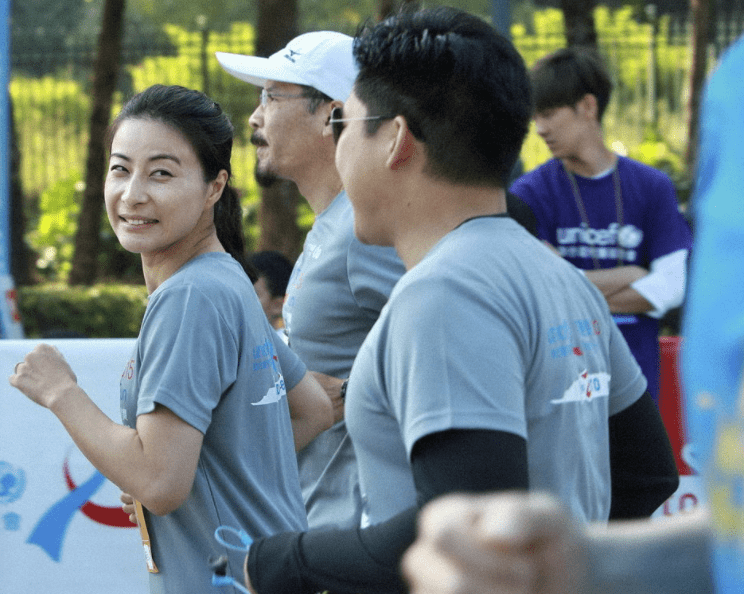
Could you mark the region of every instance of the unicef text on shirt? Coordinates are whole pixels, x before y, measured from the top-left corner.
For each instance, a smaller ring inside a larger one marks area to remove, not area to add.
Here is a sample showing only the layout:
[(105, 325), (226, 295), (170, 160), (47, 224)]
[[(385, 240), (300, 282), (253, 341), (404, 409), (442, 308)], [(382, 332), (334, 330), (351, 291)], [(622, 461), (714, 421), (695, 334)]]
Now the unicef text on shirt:
[(579, 244), (591, 246), (613, 246), (618, 245), (627, 249), (637, 248), (641, 243), (643, 238), (643, 231), (632, 225), (625, 225), (621, 228), (618, 223), (614, 222), (605, 229), (593, 229), (582, 223), (579, 227), (557, 228), (557, 241), (558, 245)]

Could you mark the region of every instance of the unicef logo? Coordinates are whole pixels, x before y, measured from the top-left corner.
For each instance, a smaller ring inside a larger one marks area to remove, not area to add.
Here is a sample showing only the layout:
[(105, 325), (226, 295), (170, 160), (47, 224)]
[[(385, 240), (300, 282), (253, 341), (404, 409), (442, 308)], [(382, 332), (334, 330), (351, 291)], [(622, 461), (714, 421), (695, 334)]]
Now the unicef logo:
[(0, 503), (12, 503), (18, 500), (24, 492), (26, 483), (25, 473), (22, 469), (14, 467), (8, 463), (0, 461)]
[(618, 232), (618, 245), (627, 249), (633, 249), (639, 246), (643, 238), (643, 231), (632, 225), (624, 225)]

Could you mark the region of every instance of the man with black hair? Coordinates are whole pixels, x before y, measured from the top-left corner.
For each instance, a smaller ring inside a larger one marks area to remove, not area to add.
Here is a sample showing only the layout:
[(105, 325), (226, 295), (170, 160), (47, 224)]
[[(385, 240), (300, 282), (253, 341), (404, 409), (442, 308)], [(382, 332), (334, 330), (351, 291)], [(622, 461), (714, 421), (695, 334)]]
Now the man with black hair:
[(694, 197), (695, 249), (692, 257), (689, 298), (686, 304), (683, 328), (685, 337), (680, 376), (684, 387), (688, 439), (695, 446), (695, 463), (709, 495), (708, 503), (659, 522), (635, 521), (586, 526), (578, 523), (552, 498), (534, 494), (499, 493), (488, 496), (451, 496), (432, 502), (420, 516), (418, 543), (407, 552), (404, 566), (414, 594), (474, 594), (548, 592), (559, 594), (590, 592), (633, 594), (739, 594), (744, 592), (744, 502), (741, 497), (744, 468), (741, 443), (744, 436), (744, 393), (741, 386), (744, 363), (744, 327), (741, 323), (744, 286), (735, 271), (744, 271), (744, 211), (737, 188), (744, 184), (741, 135), (744, 131), (744, 78), (744, 36), (724, 53), (706, 87), (702, 100), (699, 156)]
[(414, 538), (417, 509), (432, 498), (453, 491), (475, 492), (537, 488), (553, 493), (581, 520), (649, 516), (677, 487), (678, 479), (669, 441), (641, 373), (598, 290), (575, 268), (561, 259), (507, 216), (505, 186), (518, 155), (532, 115), (527, 69), (515, 48), (482, 20), (452, 8), (403, 13), (360, 32), (353, 52), (360, 69), (349, 101), (333, 110), (330, 122), (337, 143), (336, 164), (354, 210), (355, 234), (363, 243), (393, 246), (407, 268), (359, 352), (348, 383), (346, 421), (358, 460), (364, 510), (359, 528), (288, 533), (254, 541), (246, 560), (246, 584), (259, 594), (318, 592), (374, 593), (406, 591), (398, 570), (402, 554)]
[(687, 257), (692, 241), (689, 226), (679, 210), (674, 187), (667, 175), (646, 165), (611, 152), (604, 143), (602, 119), (610, 99), (612, 81), (599, 55), (591, 49), (571, 47), (560, 50), (538, 61), (531, 73), (537, 132), (545, 141), (555, 158), (517, 180), (510, 191), (527, 203), (535, 215), (538, 237), (556, 248), (560, 255), (583, 271), (604, 295), (615, 319), (648, 381), (648, 392), (657, 401), (659, 390), (659, 320), (669, 310), (681, 305), (685, 294)]
[(293, 268), (293, 262), (279, 251), (266, 250), (252, 253), (249, 257), (249, 261), (258, 273), (258, 277), (254, 284), (254, 288), (264, 311), (270, 322), (280, 336), (286, 336), (283, 330), (282, 309), (288, 284)]

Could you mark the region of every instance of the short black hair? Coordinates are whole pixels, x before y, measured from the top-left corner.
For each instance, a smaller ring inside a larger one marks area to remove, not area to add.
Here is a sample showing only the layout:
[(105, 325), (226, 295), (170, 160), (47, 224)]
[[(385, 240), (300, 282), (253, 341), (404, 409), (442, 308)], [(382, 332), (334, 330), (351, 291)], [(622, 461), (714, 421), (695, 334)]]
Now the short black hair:
[(540, 111), (567, 106), (574, 107), (587, 93), (596, 96), (598, 108), (598, 120), (601, 121), (610, 99), (613, 86), (611, 78), (599, 53), (583, 45), (561, 49), (539, 60), (532, 69), (530, 75), (536, 111)]
[[(376, 25), (364, 25), (354, 40), (354, 57), (360, 69), (353, 91), (371, 114), (390, 116), (403, 115), (413, 135), (424, 144), (427, 158), (427, 174), (459, 184), (505, 187), (527, 133), (532, 110), (529, 80), (523, 60), (510, 41), (500, 35), (483, 20), (454, 8), (441, 7), (415, 12), (404, 11)], [(382, 121), (367, 121), (367, 134), (375, 134)]]
[(248, 261), (257, 272), (259, 277), (265, 277), (268, 290), (272, 297), (283, 297), (286, 293), (286, 291), (293, 268), (293, 264), (291, 260), (278, 251), (267, 250), (253, 253), (249, 256)]

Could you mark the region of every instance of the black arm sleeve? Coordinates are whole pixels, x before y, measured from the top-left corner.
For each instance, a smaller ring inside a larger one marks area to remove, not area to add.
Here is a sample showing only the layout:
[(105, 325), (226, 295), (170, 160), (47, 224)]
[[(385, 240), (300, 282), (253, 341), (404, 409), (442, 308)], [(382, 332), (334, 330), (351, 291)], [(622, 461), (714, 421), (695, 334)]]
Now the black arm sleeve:
[(474, 492), (485, 492), (528, 488), (527, 444), (524, 438), (511, 433), (488, 430), (450, 430), (425, 436), (414, 444), (411, 457), (412, 471), (417, 490), (418, 506), (422, 507), (433, 498), (453, 491)]
[[(304, 533), (286, 533), (256, 540), (251, 547), (246, 563), (254, 589), (261, 594), (308, 594), (328, 590), (336, 594), (377, 594), (406, 592), (406, 587), (399, 573), (399, 563), (404, 552), (415, 540), (417, 505), (380, 524), (362, 529), (330, 530), (317, 530)], [(508, 488), (527, 488), (526, 441), (522, 438), (506, 432), (479, 430), (451, 430), (427, 436), (415, 444), (410, 458), (420, 506), (437, 495), (457, 491), (490, 491)]]
[(610, 417), (609, 422), (610, 455), (612, 486), (610, 520), (640, 518), (649, 517), (679, 486), (679, 477), (671, 445), (657, 407), (649, 393), (645, 392), (641, 398), (628, 408)]

